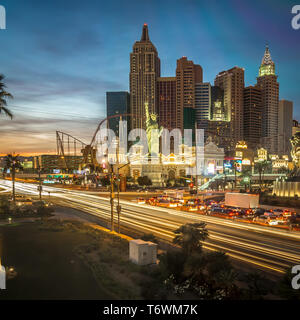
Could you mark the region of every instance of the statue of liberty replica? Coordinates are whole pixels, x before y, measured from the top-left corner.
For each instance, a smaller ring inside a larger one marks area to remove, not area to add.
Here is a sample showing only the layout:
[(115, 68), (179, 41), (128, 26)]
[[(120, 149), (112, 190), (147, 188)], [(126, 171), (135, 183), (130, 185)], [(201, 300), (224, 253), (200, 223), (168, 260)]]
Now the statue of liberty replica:
[(149, 111), (148, 102), (145, 102), (146, 122), (146, 128), (148, 147), (148, 152), (149, 150), (148, 156), (153, 157), (158, 157), (159, 153), (159, 139), (162, 133), (163, 129), (163, 127), (159, 127), (157, 120), (157, 114), (153, 113), (150, 114)]

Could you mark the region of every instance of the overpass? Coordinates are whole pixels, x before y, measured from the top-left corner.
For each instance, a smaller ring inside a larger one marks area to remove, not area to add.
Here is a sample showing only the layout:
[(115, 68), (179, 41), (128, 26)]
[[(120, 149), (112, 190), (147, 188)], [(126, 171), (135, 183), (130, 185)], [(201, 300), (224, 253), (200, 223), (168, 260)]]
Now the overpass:
[[(263, 181), (272, 182), (276, 180), (278, 178), (286, 177), (286, 174), (278, 173), (266, 173), (262, 175), (261, 178)], [(217, 174), (210, 179), (210, 180), (199, 187), (199, 190), (202, 191), (208, 188), (210, 183), (217, 180), (221, 180), (225, 178), (225, 175), (223, 174)], [(238, 175), (230, 174), (231, 175), (226, 175), (226, 180), (229, 181), (235, 181), (235, 179), (238, 179), (242, 176)], [(256, 174), (252, 174), (251, 178), (251, 182), (258, 182), (260, 181), (260, 177), (258, 173), (254, 173)]]

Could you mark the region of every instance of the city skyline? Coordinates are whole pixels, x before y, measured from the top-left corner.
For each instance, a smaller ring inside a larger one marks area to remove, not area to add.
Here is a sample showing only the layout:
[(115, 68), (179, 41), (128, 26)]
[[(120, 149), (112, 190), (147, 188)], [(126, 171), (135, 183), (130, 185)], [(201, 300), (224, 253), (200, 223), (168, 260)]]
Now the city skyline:
[[(232, 300), (243, 307), (264, 301), (270, 317), (270, 301), (284, 301), (284, 311), (300, 298), (300, 40), (300, 6), (289, 0), (114, 0), (110, 1), (88, 0), (2, 0), (0, 4), (0, 131), (0, 303), (14, 316), (18, 310), (40, 318), (41, 312), (27, 303), (12, 309), (11, 301), (49, 301), (54, 312), (58, 301), (77, 301), (75, 309), (67, 305), (67, 318), (73, 310), (81, 318), (156, 317), (176, 315), (198, 319), (206, 308), (210, 315), (228, 310), (232, 314)], [(95, 307), (80, 306), (80, 301), (95, 301)], [(216, 306), (208, 301), (225, 301)], [(155, 305), (146, 301), (162, 301)]]
[[(13, 1), (2, 1), (7, 10), (7, 30), (1, 32), (0, 36), (7, 45), (7, 50), (1, 53), (3, 63), (1, 72), (5, 75), (8, 89), (15, 97), (9, 105), (15, 116), (13, 122), (2, 117), (0, 121), (0, 132), (2, 139), (0, 154), (11, 152), (30, 154), (55, 152), (55, 130), (62, 130), (88, 143), (100, 119), (105, 118), (105, 91), (129, 91), (129, 56), (135, 41), (139, 40), (143, 23), (148, 23), (151, 42), (156, 46), (161, 62), (161, 77), (174, 77), (176, 72), (176, 61), (184, 56), (203, 67), (203, 81), (213, 83), (215, 77), (219, 72), (238, 66), (245, 69), (245, 86), (255, 85), (266, 42), (269, 43), (280, 84), (280, 99), (290, 100), (294, 102), (294, 118), (299, 119), (300, 112), (299, 108), (300, 98), (296, 88), (299, 82), (297, 52), (300, 42), (296, 42), (298, 33), (290, 25), (292, 4), (286, 3), (272, 7), (255, 2), (255, 10), (250, 10), (250, 4), (231, 1), (226, 8), (221, 4), (198, 4), (199, 11), (194, 12), (188, 9), (192, 1), (187, 1), (183, 21), (191, 17), (184, 27), (178, 27), (175, 20), (181, 13), (180, 9), (184, 4), (180, 1), (170, 9), (166, 3), (152, 2), (153, 9), (160, 10), (162, 16), (157, 17), (149, 8), (149, 4), (139, 4), (134, 1), (127, 3), (127, 7), (121, 2), (117, 1), (100, 9), (96, 2), (90, 1), (91, 5), (86, 8), (78, 2), (60, 4), (55, 1), (43, 5), (34, 1), (28, 1), (37, 5), (30, 7), (30, 13), (24, 6)], [(130, 9), (134, 4), (139, 14), (133, 19)], [(117, 7), (113, 20), (105, 18), (105, 13), (112, 17), (111, 12)], [(285, 17), (278, 22), (275, 18), (280, 14)], [(17, 22), (16, 16), (21, 12), (25, 12)], [(241, 24), (241, 28), (235, 29), (238, 20)], [(295, 50), (285, 50), (293, 44)], [(165, 20), (163, 14), (167, 12), (170, 13)], [(119, 13), (123, 7), (124, 17)], [(254, 15), (257, 21), (257, 26), (253, 20)], [(125, 24), (126, 17), (131, 19)], [(256, 12), (265, 12), (264, 16)], [(118, 50), (110, 51), (115, 46)], [(42, 15), (47, 10), (47, 16)], [(21, 30), (23, 24), (25, 29)]]

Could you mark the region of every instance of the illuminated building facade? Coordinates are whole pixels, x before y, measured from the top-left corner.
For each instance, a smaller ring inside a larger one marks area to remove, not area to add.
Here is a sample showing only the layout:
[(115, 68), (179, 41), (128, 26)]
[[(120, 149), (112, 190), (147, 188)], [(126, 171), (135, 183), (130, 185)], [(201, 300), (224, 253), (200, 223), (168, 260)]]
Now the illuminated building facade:
[[(116, 115), (130, 113), (130, 96), (128, 92), (126, 91), (121, 91), (119, 92), (106, 92), (106, 99), (107, 117)], [(118, 136), (119, 132), (119, 122), (120, 118), (118, 117), (109, 120), (109, 128), (113, 130), (116, 135)], [(129, 121), (129, 117), (123, 117), (122, 121), (123, 120), (125, 120)]]
[(177, 60), (176, 77), (176, 100), (177, 118), (178, 128), (182, 130), (184, 127), (184, 108), (188, 108), (186, 114), (191, 110), (188, 109), (195, 109), (195, 83), (203, 83), (203, 71), (201, 66), (195, 64), (191, 61), (187, 60), (187, 57), (183, 57)]
[(176, 103), (176, 77), (161, 77), (157, 79), (158, 104), (159, 115), (158, 119), (160, 126), (164, 127), (170, 131), (175, 128), (177, 128), (181, 126), (180, 118), (177, 114)]
[(150, 41), (147, 24), (144, 24), (142, 32), (141, 40), (134, 43), (132, 52), (130, 55), (130, 111), (134, 116), (131, 117), (131, 129), (137, 128), (141, 128), (145, 129), (145, 102), (148, 102), (149, 110), (150, 113), (157, 113), (157, 105), (158, 101), (157, 90), (157, 78), (160, 77), (160, 60), (155, 46)]
[(212, 137), (214, 142), (218, 146), (222, 148), (227, 152), (231, 150), (230, 144), (231, 144), (230, 126), (230, 122), (228, 121), (217, 121), (211, 120), (213, 121), (209, 121), (208, 130), (208, 135)]
[(224, 104), (224, 90), (217, 86), (211, 86), (211, 115), (210, 119), (213, 121), (226, 121), (226, 118)]
[(290, 154), (291, 149), (291, 145), (290, 140), (292, 136), (293, 116), (293, 102), (285, 100), (280, 100), (279, 102), (278, 115), (278, 154), (281, 155)]
[(244, 139), (247, 143), (250, 148), (254, 148), (258, 146), (261, 136), (262, 111), (262, 104), (261, 89), (256, 86), (249, 86), (244, 89)]
[(197, 128), (206, 130), (204, 132), (204, 139), (207, 139), (208, 135), (208, 129), (209, 121), (211, 117), (211, 87), (210, 83), (198, 83), (196, 84), (195, 85), (195, 119), (197, 126)]
[(259, 71), (259, 75), (257, 79), (257, 85), (261, 88), (262, 96), (262, 137), (261, 142), (262, 146), (268, 150), (268, 152), (277, 154), (278, 150), (278, 116), (279, 94), (279, 84), (277, 81), (277, 77), (275, 74), (275, 65), (271, 58), (270, 51), (267, 45), (264, 55)]
[(230, 148), (234, 149), (236, 143), (243, 139), (243, 107), (244, 73), (244, 68), (235, 67), (229, 70), (221, 72), (217, 75), (214, 82), (215, 86), (220, 87), (224, 92), (224, 110), (225, 120), (230, 122)]
[(65, 170), (74, 171), (78, 170), (80, 166), (82, 163), (83, 157), (81, 156), (73, 156), (65, 155), (67, 156), (45, 154), (45, 155), (34, 156), (33, 161), (34, 165), (34, 169), (40, 169), (45, 173), (51, 173), (55, 171), (53, 170)]
[(297, 133), (295, 132), (299, 132), (300, 130), (299, 122), (297, 120), (293, 120), (292, 129), (292, 134), (293, 136)]

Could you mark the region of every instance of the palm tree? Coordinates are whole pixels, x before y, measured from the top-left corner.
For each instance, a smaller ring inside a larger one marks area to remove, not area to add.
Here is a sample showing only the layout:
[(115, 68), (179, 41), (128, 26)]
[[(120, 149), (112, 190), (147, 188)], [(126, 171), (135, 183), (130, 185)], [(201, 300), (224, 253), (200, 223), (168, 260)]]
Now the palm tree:
[(245, 185), (245, 190), (247, 190), (247, 185), (249, 185), (249, 191), (251, 188), (251, 180), (252, 174), (251, 169), (247, 169), (249, 168), (243, 170), (240, 177), (242, 178), (242, 181)]
[(6, 171), (9, 169), (11, 170), (12, 182), (13, 187), (12, 189), (13, 197), (13, 201), (15, 204), (15, 177), (16, 169), (22, 169), (22, 166), (19, 159), (18, 155), (15, 156), (11, 154), (8, 154), (4, 159), (4, 163), (5, 163), (4, 167), (4, 171)]
[(185, 254), (189, 255), (194, 252), (198, 252), (201, 250), (202, 246), (201, 241), (205, 241), (206, 240), (208, 236), (208, 232), (206, 228), (206, 223), (202, 222), (198, 223), (188, 223), (184, 225), (183, 225), (173, 232), (176, 234), (173, 240), (173, 243), (179, 245), (183, 250)]
[(8, 116), (12, 119), (13, 117), (13, 115), (10, 110), (6, 107), (7, 105), (7, 99), (12, 99), (13, 97), (9, 92), (5, 91), (6, 86), (5, 86), (4, 82), (5, 76), (2, 74), (0, 74), (0, 115), (3, 111), (4, 114)]
[(261, 190), (262, 182), (262, 177), (265, 171), (269, 164), (268, 161), (264, 160), (265, 161), (260, 161), (255, 163), (255, 169), (258, 171), (259, 175), (259, 180), (260, 188)]

